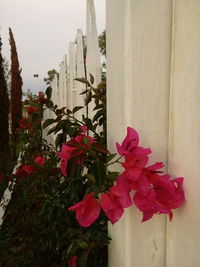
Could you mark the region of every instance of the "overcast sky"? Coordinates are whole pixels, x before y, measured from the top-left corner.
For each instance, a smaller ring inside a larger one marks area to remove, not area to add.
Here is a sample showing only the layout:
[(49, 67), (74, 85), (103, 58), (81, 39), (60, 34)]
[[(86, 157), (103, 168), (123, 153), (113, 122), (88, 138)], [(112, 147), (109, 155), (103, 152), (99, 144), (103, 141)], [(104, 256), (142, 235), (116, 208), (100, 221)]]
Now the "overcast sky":
[[(68, 52), (68, 44), (70, 41), (74, 41), (77, 28), (82, 28), (84, 35), (86, 31), (86, 0), (0, 0), (0, 32), (3, 44), (3, 55), (10, 60), (10, 49), (8, 41), (8, 27), (11, 27), (13, 32), (17, 47), (19, 61), (22, 68), (23, 88), (24, 92), (28, 89), (45, 90), (46, 86), (43, 81), (43, 78), (47, 76), (47, 71), (54, 68), (58, 69), (59, 64), (62, 60), (63, 56)], [(97, 28), (99, 34), (105, 29), (105, 0), (94, 0), (96, 10)], [(33, 78), (34, 73), (39, 73), (39, 78)]]

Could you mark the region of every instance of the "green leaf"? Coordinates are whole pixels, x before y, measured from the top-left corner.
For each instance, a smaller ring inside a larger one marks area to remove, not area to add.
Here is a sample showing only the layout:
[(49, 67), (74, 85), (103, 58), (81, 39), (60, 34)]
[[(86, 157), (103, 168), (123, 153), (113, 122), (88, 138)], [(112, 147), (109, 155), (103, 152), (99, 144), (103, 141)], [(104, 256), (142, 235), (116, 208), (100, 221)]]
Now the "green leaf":
[(87, 118), (84, 117), (83, 120), (85, 123), (89, 130), (93, 130), (94, 129), (91, 119)]
[(73, 80), (75, 80), (85, 84), (89, 86), (91, 86), (89, 82), (86, 78), (82, 77), (83, 78), (77, 78)]
[(113, 181), (111, 182), (115, 181), (118, 176), (119, 176), (119, 172), (109, 172), (107, 176), (109, 180)]
[(93, 174), (89, 174), (89, 172), (86, 176), (89, 181), (93, 183), (95, 182), (95, 179)]
[(83, 141), (86, 145), (90, 145), (90, 143), (87, 137), (85, 137), (84, 136)]
[(83, 241), (82, 241), (80, 242), (79, 243), (79, 247), (82, 249), (87, 249), (88, 247), (88, 246), (87, 242)]
[(100, 89), (105, 89), (106, 87), (106, 81), (102, 81), (98, 84), (97, 88)]
[(69, 116), (72, 112), (70, 109), (67, 109), (66, 112)]
[(53, 107), (53, 103), (50, 99), (46, 104), (46, 105), (48, 108), (52, 108)]
[(44, 129), (53, 123), (55, 123), (55, 120), (53, 119), (46, 119), (43, 124), (43, 129)]
[(62, 147), (61, 146), (63, 142), (64, 137), (63, 133), (59, 133), (56, 138), (55, 142), (56, 148), (58, 147)]
[(60, 130), (65, 129), (66, 124), (67, 120), (61, 120), (56, 126), (55, 133), (59, 132)]
[(77, 106), (73, 108), (72, 112), (74, 113), (78, 111), (84, 107), (82, 106)]
[(96, 142), (97, 143), (93, 143), (91, 146), (91, 148), (99, 153), (104, 154), (109, 154), (110, 153), (107, 148), (107, 147), (101, 144)]
[(88, 90), (84, 90), (84, 91), (79, 94), (81, 95), (85, 94), (90, 90), (87, 89)]
[(90, 91), (86, 94), (85, 105), (86, 105), (90, 103), (92, 99), (92, 92)]
[(47, 135), (48, 135), (55, 132), (56, 128), (57, 125), (53, 127), (48, 131)]
[(93, 86), (94, 80), (94, 78), (92, 74), (89, 74), (90, 78), (90, 82)]
[(102, 109), (101, 109), (94, 115), (93, 120), (93, 122), (98, 121), (99, 118), (105, 114), (105, 111)]
[(97, 160), (94, 164), (92, 170), (93, 168), (93, 174), (94, 174), (97, 185), (97, 186), (102, 187), (104, 185), (104, 181), (105, 181), (107, 175), (106, 174), (106, 166), (101, 160)]
[(50, 87), (48, 87), (45, 92), (46, 96), (47, 94), (47, 99), (50, 100), (51, 98), (52, 92), (52, 88)]
[(117, 153), (114, 153), (107, 156), (107, 163), (114, 159), (117, 155)]
[(103, 104), (100, 104), (96, 105), (94, 109), (93, 110), (93, 111), (104, 108), (104, 105)]
[(77, 242), (75, 239), (70, 245), (67, 251), (67, 256), (70, 260), (72, 256), (76, 255), (76, 251), (78, 246), (77, 243)]

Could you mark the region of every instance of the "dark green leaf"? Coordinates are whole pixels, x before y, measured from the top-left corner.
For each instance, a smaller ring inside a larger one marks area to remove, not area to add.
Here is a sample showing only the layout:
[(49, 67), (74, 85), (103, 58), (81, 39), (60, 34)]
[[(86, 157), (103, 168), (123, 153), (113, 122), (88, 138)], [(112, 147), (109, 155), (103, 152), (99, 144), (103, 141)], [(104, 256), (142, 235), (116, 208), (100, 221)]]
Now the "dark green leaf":
[(47, 135), (48, 135), (55, 132), (56, 128), (56, 126), (52, 127), (48, 132)]
[(44, 129), (56, 121), (53, 119), (46, 119), (43, 124), (43, 129)]
[(49, 87), (45, 90), (47, 91), (45, 92), (47, 96), (47, 99), (50, 100), (51, 98), (52, 93), (52, 89), (53, 88)]
[(101, 109), (102, 110), (100, 110), (95, 114), (93, 118), (93, 122), (98, 121), (99, 118), (105, 114), (105, 111)]
[(101, 186), (99, 187), (103, 186), (104, 182), (106, 178), (106, 167), (104, 163), (100, 160), (98, 160), (94, 163), (93, 168), (93, 174), (94, 174), (97, 185), (97, 186)]
[(106, 87), (106, 81), (102, 81), (98, 84), (97, 88), (100, 89), (105, 89)]
[(53, 103), (50, 99), (46, 104), (46, 105), (48, 108), (52, 108), (53, 107)]
[(84, 77), (82, 78), (77, 78), (73, 80), (75, 80), (85, 84), (89, 86), (90, 86), (90, 85), (89, 81), (85, 78)]
[(109, 154), (110, 153), (106, 147), (107, 146), (105, 146), (101, 144), (96, 142), (97, 143), (93, 143), (91, 146), (91, 148), (99, 153), (105, 154)]
[(85, 94), (90, 90), (87, 89), (88, 90), (84, 90), (84, 91), (79, 94), (81, 95)]
[(93, 86), (94, 80), (94, 78), (92, 74), (89, 74), (90, 78), (90, 82)]
[(63, 142), (64, 137), (63, 133), (59, 133), (56, 138), (55, 143), (56, 147), (61, 147), (61, 146)]
[(77, 106), (75, 107), (74, 107), (72, 112), (74, 113), (78, 111), (84, 107), (82, 106)]
[(107, 163), (114, 159), (117, 155), (117, 153), (114, 153), (107, 156)]
[(92, 93), (90, 90), (86, 95), (85, 103), (86, 105), (90, 103), (92, 99)]
[(71, 114), (73, 112), (69, 109), (67, 109), (66, 112), (67, 114)]

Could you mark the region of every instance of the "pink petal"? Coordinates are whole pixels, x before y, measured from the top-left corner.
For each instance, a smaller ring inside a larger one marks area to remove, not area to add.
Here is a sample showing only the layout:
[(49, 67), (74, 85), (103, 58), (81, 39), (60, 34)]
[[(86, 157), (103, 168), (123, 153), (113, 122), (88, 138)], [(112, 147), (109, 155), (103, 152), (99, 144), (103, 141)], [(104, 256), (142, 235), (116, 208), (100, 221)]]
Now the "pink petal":
[(139, 141), (139, 137), (137, 132), (132, 128), (128, 127), (127, 130), (127, 134), (123, 142), (122, 141), (122, 145), (119, 145), (117, 142), (116, 146), (119, 154), (122, 155), (128, 154), (132, 152), (132, 150), (136, 148), (138, 145)]
[(84, 205), (86, 204), (84, 203), (86, 203), (91, 199), (93, 198), (94, 194), (94, 192), (93, 192), (89, 193), (89, 194), (85, 196), (85, 198), (72, 206), (68, 208), (69, 211), (74, 210), (75, 210), (80, 207)]
[(87, 130), (87, 126), (86, 125), (82, 125), (84, 126), (81, 126), (81, 128), (84, 134), (86, 134)]
[(111, 222), (111, 223), (115, 223), (120, 219), (123, 214), (124, 211), (120, 204), (117, 200), (118, 199), (111, 199), (109, 195), (105, 193), (101, 195), (101, 205), (106, 215)]
[(148, 171), (154, 171), (154, 172), (164, 167), (164, 163), (162, 162), (156, 162), (156, 163), (148, 167), (147, 168)]
[(121, 205), (122, 208), (126, 208), (132, 205), (133, 203), (130, 196), (129, 191), (130, 193), (130, 187), (125, 185), (119, 184), (117, 185), (116, 185), (112, 187), (111, 187), (110, 191), (110, 195), (111, 195), (115, 196)]
[(76, 214), (76, 218), (80, 225), (84, 227), (88, 227), (96, 221), (96, 220), (99, 216), (101, 208), (99, 203), (97, 199), (94, 198), (89, 201), (83, 207), (83, 205), (78, 208), (77, 209)]
[(154, 212), (149, 210), (145, 211), (144, 210), (143, 215), (142, 222), (144, 222), (152, 218), (154, 214)]
[(45, 158), (43, 157), (39, 157), (39, 156), (35, 159), (35, 163), (40, 166), (43, 166), (45, 162)]
[(22, 169), (28, 174), (31, 175), (33, 173), (34, 169), (34, 167), (30, 165), (24, 165), (23, 167), (22, 165)]

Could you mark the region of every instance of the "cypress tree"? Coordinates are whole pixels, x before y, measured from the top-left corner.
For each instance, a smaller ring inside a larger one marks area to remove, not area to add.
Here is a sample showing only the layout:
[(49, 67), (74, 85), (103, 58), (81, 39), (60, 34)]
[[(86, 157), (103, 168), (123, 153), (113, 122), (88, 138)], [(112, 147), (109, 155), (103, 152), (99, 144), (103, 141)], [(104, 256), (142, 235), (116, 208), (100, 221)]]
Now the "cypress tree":
[(12, 147), (13, 154), (13, 158), (16, 159), (16, 147), (19, 127), (20, 125), (20, 121), (22, 117), (22, 86), (23, 84), (21, 76), (21, 72), (19, 64), (17, 51), (15, 42), (11, 28), (9, 28), (9, 37), (11, 52), (11, 119), (12, 139), (12, 143), (13, 149)]
[(5, 74), (3, 64), (3, 59), (1, 51), (2, 50), (2, 46), (1, 37), (0, 38), (0, 174), (4, 174), (6, 172), (9, 162), (10, 149), (9, 148), (9, 101), (7, 85), (5, 77)]

